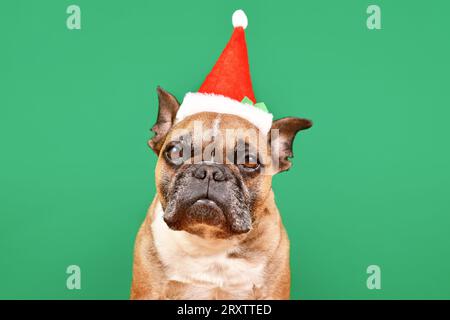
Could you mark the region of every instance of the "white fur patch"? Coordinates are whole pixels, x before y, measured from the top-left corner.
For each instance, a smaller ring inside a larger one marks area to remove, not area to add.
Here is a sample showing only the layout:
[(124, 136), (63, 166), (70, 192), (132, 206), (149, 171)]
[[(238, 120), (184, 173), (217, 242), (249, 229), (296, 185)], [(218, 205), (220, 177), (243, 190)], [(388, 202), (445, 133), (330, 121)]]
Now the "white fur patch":
[(263, 258), (257, 263), (252, 263), (244, 259), (236, 258), (229, 258), (227, 254), (237, 250), (237, 240), (215, 239), (204, 239), (183, 231), (175, 231), (169, 228), (163, 219), (163, 211), (159, 201), (155, 208), (156, 212), (155, 219), (152, 224), (152, 230), (155, 246), (162, 262), (165, 266), (169, 280), (174, 280), (208, 289), (220, 288), (226, 291), (244, 295), (249, 294), (254, 286), (259, 288), (262, 284), (265, 260)]
[(268, 133), (272, 125), (273, 115), (267, 112), (261, 110), (249, 104), (242, 103), (227, 97), (221, 95), (198, 93), (190, 93), (192, 92), (186, 94), (176, 116), (176, 123), (191, 115), (203, 112), (212, 112), (235, 115), (245, 119), (253, 124), (265, 134)]

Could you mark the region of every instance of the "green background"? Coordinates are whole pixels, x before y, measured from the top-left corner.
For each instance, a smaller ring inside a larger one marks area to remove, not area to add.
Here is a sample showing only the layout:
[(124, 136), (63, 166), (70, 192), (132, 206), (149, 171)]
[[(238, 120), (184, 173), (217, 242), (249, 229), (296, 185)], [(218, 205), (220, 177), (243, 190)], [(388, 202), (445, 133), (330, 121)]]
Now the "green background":
[[(296, 299), (355, 299), (450, 298), (450, 212), (449, 89), (450, 59), (448, 1), (317, 0), (301, 1), (105, 1), (32, 1), (4, 0), (0, 7), (0, 298), (125, 299), (129, 296), (134, 238), (154, 193), (154, 169), (156, 158), (146, 144), (157, 112), (156, 85), (161, 85), (181, 99), (185, 92), (197, 90), (231, 35), (231, 13), (241, 7), (248, 15), (247, 41), (256, 97), (267, 104), (276, 117), (299, 116), (311, 118), (316, 125), (296, 139), (293, 169), (274, 178), (273, 189), (291, 240), (292, 297)], [(82, 290), (66, 290), (66, 267), (72, 263), (82, 267)], [(66, 7), (72, 3), (81, 6), (82, 30), (66, 29)], [(379, 4), (382, 11), (382, 30), (367, 30), (367, 5)], [(381, 290), (366, 289), (366, 267), (373, 264), (381, 266)]]

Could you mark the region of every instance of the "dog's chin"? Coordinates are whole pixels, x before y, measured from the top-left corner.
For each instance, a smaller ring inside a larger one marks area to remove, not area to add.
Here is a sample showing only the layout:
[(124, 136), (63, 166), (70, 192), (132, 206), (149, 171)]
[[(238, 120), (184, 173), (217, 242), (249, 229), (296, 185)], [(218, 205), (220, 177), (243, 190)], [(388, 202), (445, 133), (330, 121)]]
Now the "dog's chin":
[(203, 238), (228, 238), (234, 235), (245, 233), (250, 230), (234, 230), (226, 214), (219, 204), (212, 200), (208, 199), (199, 199), (186, 206), (184, 210), (180, 210), (173, 215), (171, 219), (164, 216), (164, 220), (170, 229), (179, 231), (182, 230), (194, 234)]
[(204, 224), (214, 227), (218, 227), (226, 225), (227, 221), (224, 213), (220, 206), (216, 202), (209, 199), (199, 199), (192, 204), (187, 210), (186, 214), (188, 219), (193, 222)]

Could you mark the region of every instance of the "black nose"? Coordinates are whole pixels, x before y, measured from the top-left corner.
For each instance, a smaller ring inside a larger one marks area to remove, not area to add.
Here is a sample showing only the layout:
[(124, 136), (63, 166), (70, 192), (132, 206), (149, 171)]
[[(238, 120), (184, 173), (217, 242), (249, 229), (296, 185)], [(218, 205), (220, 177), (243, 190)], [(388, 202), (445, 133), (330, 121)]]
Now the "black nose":
[(202, 180), (208, 178), (208, 179), (212, 179), (216, 181), (222, 181), (226, 180), (226, 176), (222, 169), (217, 165), (213, 164), (200, 164), (194, 172), (194, 177)]

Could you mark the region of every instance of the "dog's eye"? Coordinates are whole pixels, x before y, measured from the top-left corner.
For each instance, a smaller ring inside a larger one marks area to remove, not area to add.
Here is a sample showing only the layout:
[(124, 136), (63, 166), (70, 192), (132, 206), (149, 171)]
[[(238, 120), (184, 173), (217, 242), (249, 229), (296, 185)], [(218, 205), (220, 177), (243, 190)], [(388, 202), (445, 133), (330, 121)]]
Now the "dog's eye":
[(250, 171), (254, 171), (260, 168), (260, 164), (256, 155), (250, 154), (246, 154), (245, 156), (245, 160), (240, 166), (245, 170)]
[(177, 142), (167, 147), (165, 153), (166, 158), (171, 162), (175, 164), (180, 164), (184, 161), (183, 154), (183, 147), (181, 143)]

